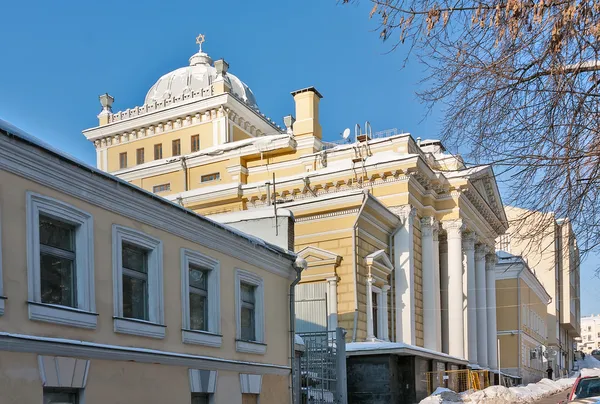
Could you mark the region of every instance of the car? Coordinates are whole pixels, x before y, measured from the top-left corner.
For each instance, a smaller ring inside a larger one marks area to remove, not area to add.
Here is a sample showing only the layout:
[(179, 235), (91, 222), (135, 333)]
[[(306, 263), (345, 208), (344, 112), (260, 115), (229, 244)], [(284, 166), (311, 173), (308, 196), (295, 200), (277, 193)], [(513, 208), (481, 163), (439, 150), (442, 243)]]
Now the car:
[(568, 403), (600, 403), (600, 369), (582, 369), (573, 386), (568, 396)]

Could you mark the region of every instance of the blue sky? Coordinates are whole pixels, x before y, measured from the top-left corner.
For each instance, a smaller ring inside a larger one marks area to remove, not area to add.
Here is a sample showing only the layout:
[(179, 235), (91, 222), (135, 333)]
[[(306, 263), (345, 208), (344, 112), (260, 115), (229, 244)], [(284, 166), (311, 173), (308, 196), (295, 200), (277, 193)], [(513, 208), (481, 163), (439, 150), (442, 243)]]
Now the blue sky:
[[(325, 140), (335, 140), (344, 129), (369, 120), (375, 131), (394, 128), (425, 138), (438, 137), (441, 129), (439, 113), (426, 116), (425, 106), (419, 103), (415, 93), (425, 72), (423, 66), (413, 62), (403, 69), (404, 50), (388, 53), (390, 46), (381, 42), (376, 32), (376, 22), (368, 19), (369, 7), (367, 0), (359, 4), (342, 5), (334, 0), (307, 0), (299, 2), (264, 0), (257, 2), (231, 0), (225, 3), (196, 0), (142, 0), (89, 2), (70, 0), (51, 2), (40, 0), (25, 0), (3, 4), (3, 22), (0, 27), (0, 118), (5, 119), (49, 143), (95, 166), (95, 151), (80, 132), (97, 124), (96, 114), (101, 110), (97, 95), (107, 92), (115, 97), (115, 110), (122, 110), (142, 104), (147, 91), (161, 75), (189, 63), (188, 59), (197, 49), (195, 38), (198, 33), (206, 34), (204, 49), (213, 59), (224, 58), (230, 63), (230, 70), (250, 86), (262, 111), (282, 126), (282, 117), (293, 112), (293, 100), (289, 93), (293, 90), (313, 85), (324, 95), (321, 105), (320, 116)], [(581, 272), (582, 314), (600, 313), (600, 300), (596, 298), (600, 280), (592, 273), (600, 258), (594, 257), (585, 262)]]

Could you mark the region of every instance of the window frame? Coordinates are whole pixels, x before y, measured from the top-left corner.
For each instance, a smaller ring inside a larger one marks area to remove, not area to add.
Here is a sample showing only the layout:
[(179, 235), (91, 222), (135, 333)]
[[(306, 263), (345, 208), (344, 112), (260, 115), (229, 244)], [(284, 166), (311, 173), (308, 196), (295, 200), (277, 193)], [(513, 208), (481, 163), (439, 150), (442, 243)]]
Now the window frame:
[[(162, 143), (158, 143), (153, 145), (154, 156), (154, 160), (159, 160), (163, 158), (163, 156)], [(160, 156), (157, 157), (157, 151), (159, 152)]]
[[(171, 191), (170, 183), (164, 183), (162, 184), (154, 185), (152, 189), (152, 192), (156, 194), (156, 193), (160, 193), (167, 192)], [(163, 190), (157, 190), (158, 187), (165, 187), (165, 189)]]
[[(199, 134), (195, 134), (197, 135), (193, 135), (192, 134), (190, 143), (191, 151), (192, 153), (200, 150), (200, 141)], [(198, 147), (193, 147), (196, 146)]]
[[(179, 139), (173, 139), (172, 142), (172, 156), (174, 157), (181, 156), (181, 140)], [(177, 146), (177, 153), (175, 153), (176, 149)]]
[[(82, 389), (74, 388), (52, 387), (43, 387), (42, 396), (42, 402), (45, 404), (46, 402), (46, 394), (50, 395), (51, 394), (61, 394), (74, 395), (74, 400), (73, 404), (78, 404), (82, 403), (82, 399), (81, 395)], [(63, 403), (65, 402), (60, 402)]]
[[(201, 175), (200, 179), (200, 183), (205, 183), (212, 182), (220, 180), (220, 172), (216, 172), (208, 174), (202, 175)], [(205, 178), (213, 176), (216, 178), (212, 179), (205, 179)]]
[[(166, 326), (164, 320), (163, 267), (163, 244), (161, 240), (137, 230), (119, 225), (113, 224), (112, 232), (113, 272), (113, 316), (114, 332), (148, 337), (152, 338), (163, 339), (166, 333)], [(147, 260), (148, 278), (147, 290), (148, 298), (148, 320), (123, 317), (123, 281), (122, 248), (124, 242), (148, 250)]]
[[(97, 325), (97, 317), (95, 301), (94, 266), (94, 217), (89, 213), (62, 201), (40, 194), (28, 191), (26, 195), (27, 225), (27, 265), (28, 287), (28, 315), (30, 320), (47, 322), (83, 328), (95, 329)], [(75, 226), (75, 259), (77, 308), (46, 303), (41, 302), (41, 278), (39, 218), (41, 214), (66, 222)]]
[[(181, 248), (181, 274), (182, 318), (182, 339), (183, 343), (195, 344), (216, 347), (220, 347), (222, 343), (220, 306), (220, 264), (218, 260), (194, 250)], [(195, 265), (204, 268), (209, 271), (207, 282), (208, 297), (207, 295), (208, 310), (207, 331), (197, 330), (190, 329), (190, 307), (189, 296), (190, 292), (189, 277), (189, 269), (190, 265)]]
[[(137, 165), (142, 164), (145, 162), (145, 148), (141, 147), (143, 148), (140, 148), (136, 149), (136, 163)], [(140, 157), (140, 153), (141, 155), (141, 160)]]
[[(128, 167), (128, 159), (127, 152), (123, 152), (119, 153), (119, 167), (120, 169), (124, 169)], [(124, 156), (124, 160), (123, 158)]]
[[(265, 336), (264, 303), (264, 285), (263, 278), (252, 272), (242, 269), (236, 268), (235, 273), (235, 292), (236, 326), (236, 351), (240, 352), (258, 354), (265, 354), (267, 347)], [(241, 298), (241, 282), (255, 286), (255, 340), (251, 341), (241, 340), (241, 309), (242, 305)]]

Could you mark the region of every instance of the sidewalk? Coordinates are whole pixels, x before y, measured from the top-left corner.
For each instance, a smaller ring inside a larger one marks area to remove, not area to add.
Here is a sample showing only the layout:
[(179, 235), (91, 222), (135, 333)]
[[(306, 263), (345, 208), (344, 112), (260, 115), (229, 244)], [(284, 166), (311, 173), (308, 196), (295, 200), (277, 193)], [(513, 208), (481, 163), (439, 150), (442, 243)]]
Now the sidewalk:
[(541, 400), (535, 402), (535, 404), (553, 404), (566, 403), (566, 401), (567, 395), (570, 390), (571, 389), (568, 389), (549, 397), (541, 399)]

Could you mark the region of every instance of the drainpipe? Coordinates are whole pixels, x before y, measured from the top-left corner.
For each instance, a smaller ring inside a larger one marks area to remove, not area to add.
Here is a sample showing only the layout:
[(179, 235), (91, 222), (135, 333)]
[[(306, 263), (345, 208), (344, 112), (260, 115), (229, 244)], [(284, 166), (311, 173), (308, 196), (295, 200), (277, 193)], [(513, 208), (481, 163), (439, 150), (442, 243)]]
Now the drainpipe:
[(356, 256), (357, 254), (357, 249), (356, 234), (358, 225), (358, 221), (363, 210), (366, 204), (368, 196), (368, 191), (364, 191), (363, 200), (354, 224), (353, 227), (352, 239), (353, 263), (353, 271), (354, 279), (353, 277), (354, 287), (354, 296), (355, 306), (353, 328), (352, 342), (356, 341), (357, 326), (358, 318), (358, 302), (357, 279), (357, 271), (358, 269)]
[(184, 175), (184, 191), (188, 191), (188, 173), (186, 161), (186, 157), (184, 156), (182, 156), (180, 160), (181, 160), (181, 164)]
[[(291, 371), (290, 376), (291, 384), (291, 402), (295, 404), (294, 398), (295, 392), (295, 382), (294, 378), (295, 364), (295, 287), (301, 279), (301, 272), (307, 268), (307, 261), (298, 257), (294, 263), (293, 266), (296, 272), (296, 276), (294, 280), (291, 284), (289, 293), (290, 299), (289, 305), (290, 315), (290, 365)], [(299, 397), (297, 402), (299, 403)]]
[[(401, 222), (394, 230), (389, 237), (389, 254), (391, 262), (393, 263), (395, 258), (395, 252), (393, 246), (393, 241), (398, 232), (403, 228), (404, 224)], [(396, 292), (395, 288), (392, 288), (391, 299), (393, 309), (392, 311), (391, 320), (392, 324), (391, 325), (392, 333), (396, 332), (395, 331), (395, 310), (398, 310), (393, 305), (395, 301), (395, 296)], [(397, 337), (394, 333), (394, 338), (393, 340), (397, 342)], [(397, 275), (396, 271), (394, 267), (394, 276), (398, 276)]]
[(517, 296), (518, 302), (517, 300), (518, 314), (518, 330), (519, 358), (518, 362), (519, 366), (518, 373), (522, 382), (522, 368), (521, 364), (522, 356), (522, 334), (521, 301), (521, 297), (520, 278), (524, 268), (523, 266), (517, 275)]

